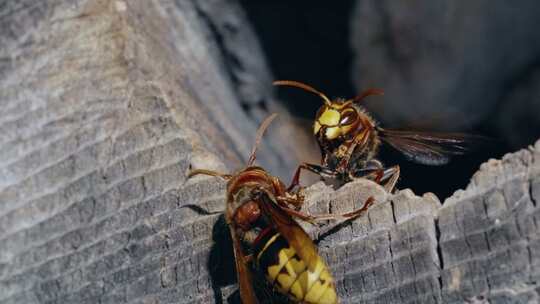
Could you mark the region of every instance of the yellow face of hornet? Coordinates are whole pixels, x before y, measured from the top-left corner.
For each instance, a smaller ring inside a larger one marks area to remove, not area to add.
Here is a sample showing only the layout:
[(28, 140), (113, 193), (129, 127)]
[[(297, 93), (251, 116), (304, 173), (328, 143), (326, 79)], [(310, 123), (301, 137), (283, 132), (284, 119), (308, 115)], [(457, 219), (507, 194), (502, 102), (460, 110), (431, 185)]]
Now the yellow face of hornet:
[(341, 102), (333, 102), (329, 105), (325, 104), (318, 110), (315, 120), (313, 132), (317, 138), (323, 138), (327, 140), (332, 140), (345, 135), (352, 131), (356, 130), (360, 121), (357, 110), (353, 106), (351, 102)]
[(273, 85), (280, 85), (296, 87), (315, 94), (323, 99), (324, 105), (318, 110), (314, 125), (314, 134), (320, 142), (332, 140), (351, 134), (352, 135), (364, 128), (369, 129), (373, 124), (368, 116), (353, 105), (370, 95), (382, 95), (383, 91), (376, 89), (369, 89), (357, 96), (347, 100), (339, 99), (331, 100), (324, 94), (310, 86), (300, 82), (287, 80), (280, 80), (274, 81)]

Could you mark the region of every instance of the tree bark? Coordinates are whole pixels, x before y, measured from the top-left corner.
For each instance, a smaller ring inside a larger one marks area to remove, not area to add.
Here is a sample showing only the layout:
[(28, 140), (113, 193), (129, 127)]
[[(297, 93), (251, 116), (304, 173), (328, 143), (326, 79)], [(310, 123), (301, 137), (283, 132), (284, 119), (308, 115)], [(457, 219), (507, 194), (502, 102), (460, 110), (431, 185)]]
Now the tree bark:
[[(221, 211), (224, 206), (224, 183), (208, 176), (185, 180), (189, 166), (227, 171), (242, 168), (248, 156), (258, 124), (270, 112), (281, 112), (280, 123), (272, 127), (260, 150), (259, 161), (272, 173), (286, 179), (309, 148), (302, 133), (272, 99), (271, 80), (263, 55), (239, 5), (234, 1), (63, 1), (7, 1), (0, 8), (0, 204), (0, 303), (223, 303), (233, 298), (235, 277), (228, 233), (219, 215), (202, 215), (184, 206), (193, 203), (208, 211)], [(334, 229), (306, 227), (316, 240), (338, 281), (338, 290), (343, 303), (373, 303), (489, 301), (493, 303), (536, 302), (538, 269), (536, 203), (540, 197), (540, 142), (533, 148), (485, 164), (468, 187), (441, 204), (434, 195), (416, 196), (407, 189), (389, 197), (380, 186), (364, 180), (349, 184), (336, 191), (319, 182), (306, 190), (310, 212), (338, 212), (353, 209), (373, 194), (378, 203), (363, 217)]]
[(536, 218), (539, 212), (537, 204), (540, 197), (540, 140), (534, 147), (507, 155), (501, 160), (491, 160), (481, 166), (465, 190), (459, 190), (442, 204), (430, 192), (418, 198), (409, 190), (402, 190), (392, 196), (386, 196), (381, 188), (367, 181), (351, 183), (336, 191), (319, 184), (312, 186), (309, 190), (308, 200), (331, 210), (350, 210), (365, 200), (371, 194), (379, 201), (367, 214), (337, 232), (326, 236), (319, 245), (337, 277), (340, 294), (346, 303), (538, 303), (539, 249), (539, 233)]

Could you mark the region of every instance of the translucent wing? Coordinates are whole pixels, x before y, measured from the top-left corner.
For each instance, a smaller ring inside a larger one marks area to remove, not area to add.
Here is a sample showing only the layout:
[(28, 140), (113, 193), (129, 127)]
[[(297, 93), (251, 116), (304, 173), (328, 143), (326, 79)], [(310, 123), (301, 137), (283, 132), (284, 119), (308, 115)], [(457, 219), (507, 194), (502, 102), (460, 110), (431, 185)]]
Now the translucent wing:
[(452, 156), (465, 154), (478, 146), (486, 143), (490, 140), (485, 137), (474, 135), (459, 133), (437, 133), (408, 131), (379, 129), (380, 134), (383, 141), (402, 153), (410, 160), (417, 163), (429, 165), (443, 165), (449, 162)]
[(263, 192), (261, 199), (263, 212), (268, 214), (275, 227), (278, 231), (288, 242), (295, 250), (299, 257), (308, 264), (308, 267), (311, 271), (315, 269), (318, 259), (318, 252), (315, 245), (307, 233), (286, 213), (278, 206), (274, 198), (269, 193)]
[(232, 226), (229, 225), (234, 250), (235, 260), (237, 274), (237, 278), (239, 286), (240, 295), (243, 304), (257, 304), (259, 303), (252, 285), (253, 281), (252, 276), (250, 270), (247, 265), (244, 255), (242, 251), (240, 243)]

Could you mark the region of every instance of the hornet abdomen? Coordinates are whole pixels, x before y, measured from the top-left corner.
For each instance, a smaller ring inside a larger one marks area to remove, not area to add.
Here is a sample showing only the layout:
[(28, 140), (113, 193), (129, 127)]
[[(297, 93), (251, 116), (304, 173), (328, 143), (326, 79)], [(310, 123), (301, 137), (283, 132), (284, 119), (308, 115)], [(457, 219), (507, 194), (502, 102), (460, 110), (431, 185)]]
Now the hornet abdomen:
[(329, 271), (327, 266), (318, 254), (314, 256), (317, 260), (314, 264), (315, 266), (313, 270), (308, 269), (307, 263), (300, 258), (295, 250), (280, 233), (272, 229), (262, 232), (260, 237), (255, 244), (255, 249), (256, 265), (261, 272), (263, 272), (269, 283), (281, 293), (288, 295), (291, 300), (296, 303), (323, 304), (334, 304), (338, 303), (338, 299), (333, 278)]

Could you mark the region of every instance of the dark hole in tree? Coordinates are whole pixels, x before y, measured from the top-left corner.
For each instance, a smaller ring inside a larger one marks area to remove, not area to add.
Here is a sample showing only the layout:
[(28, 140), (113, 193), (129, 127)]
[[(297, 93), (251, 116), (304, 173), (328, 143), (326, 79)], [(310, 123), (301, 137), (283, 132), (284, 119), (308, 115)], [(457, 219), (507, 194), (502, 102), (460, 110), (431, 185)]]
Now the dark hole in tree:
[[(358, 93), (353, 86), (351, 77), (352, 55), (350, 48), (349, 35), (350, 16), (355, 1), (316, 2), (294, 1), (256, 1), (242, 0), (241, 3), (255, 29), (276, 79), (298, 80), (309, 84), (323, 91), (330, 97), (353, 96)], [(419, 165), (407, 161), (396, 152), (384, 147), (379, 157), (387, 165), (400, 164), (402, 174), (397, 188), (412, 188), (416, 193), (433, 192), (442, 200), (458, 189), (464, 188), (468, 183), (473, 173), (478, 170), (480, 164), (491, 158), (499, 158), (505, 153), (513, 151), (508, 142), (498, 141), (484, 148), (462, 157), (456, 157), (447, 165), (438, 167)], [(302, 119), (312, 120), (321, 103), (316, 96), (292, 89), (290, 90), (278, 90), (278, 95), (293, 114)], [(501, 137), (493, 127), (493, 121), (486, 120), (465, 132), (484, 135), (497, 139)], [(384, 89), (384, 82), (379, 86)]]

